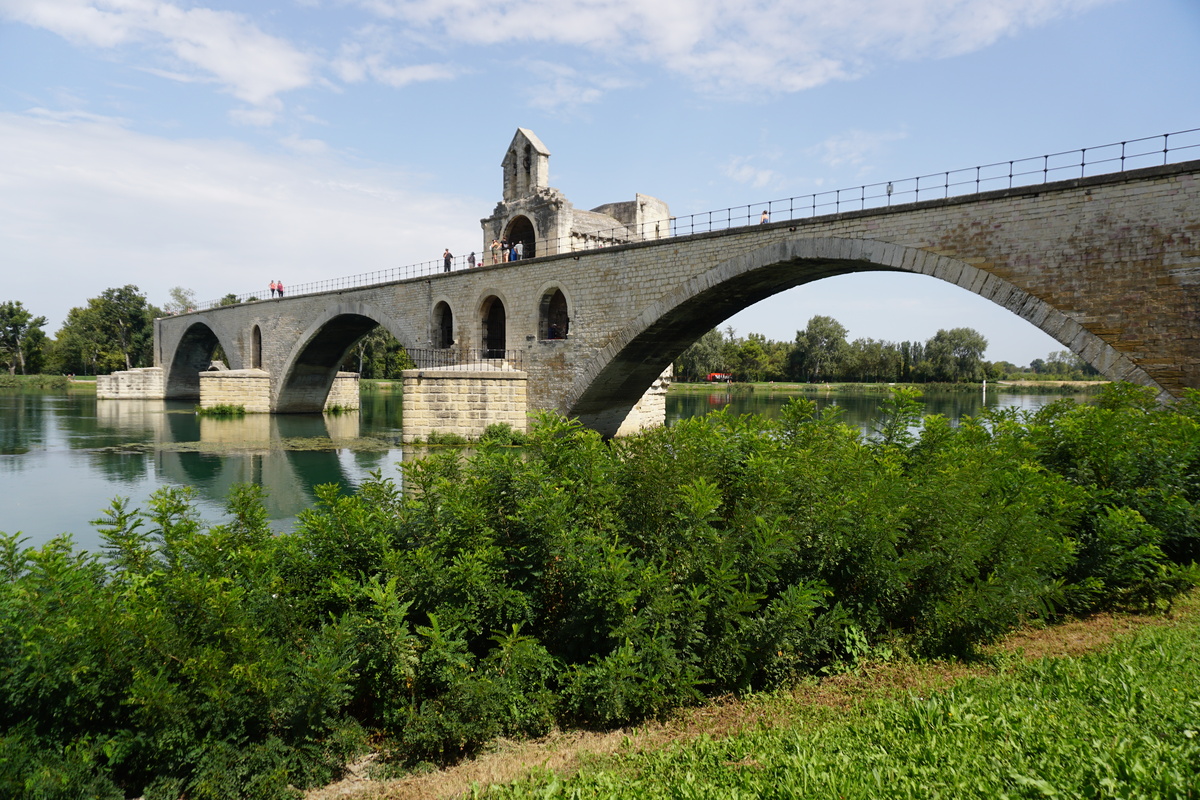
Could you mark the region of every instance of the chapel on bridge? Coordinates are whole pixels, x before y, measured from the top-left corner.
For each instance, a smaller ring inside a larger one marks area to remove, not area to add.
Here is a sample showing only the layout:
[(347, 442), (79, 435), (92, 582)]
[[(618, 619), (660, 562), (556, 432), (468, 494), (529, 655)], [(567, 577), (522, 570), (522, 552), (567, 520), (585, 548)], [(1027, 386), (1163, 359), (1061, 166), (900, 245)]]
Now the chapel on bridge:
[(495, 239), (512, 243), (521, 242), (524, 258), (665, 238), (670, 235), (670, 213), (666, 203), (656, 198), (638, 193), (633, 201), (604, 204), (589, 211), (575, 208), (558, 189), (548, 186), (549, 152), (533, 131), (518, 127), (501, 163), (503, 171), (503, 196), (490, 217), (480, 220), (483, 232), (482, 264), (492, 264), (491, 242)]

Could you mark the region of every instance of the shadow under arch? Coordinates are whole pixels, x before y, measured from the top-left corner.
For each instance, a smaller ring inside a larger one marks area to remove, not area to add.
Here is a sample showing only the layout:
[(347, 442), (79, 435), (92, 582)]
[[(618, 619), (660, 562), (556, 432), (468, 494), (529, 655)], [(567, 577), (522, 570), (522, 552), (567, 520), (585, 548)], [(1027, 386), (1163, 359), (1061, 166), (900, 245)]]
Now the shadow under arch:
[(274, 413), (318, 413), (322, 411), (339, 366), (353, 345), (376, 327), (382, 325), (408, 349), (413, 346), (398, 335), (399, 328), (392, 319), (365, 303), (343, 303), (326, 309), (325, 313), (304, 332), (286, 360), (283, 376), (278, 385), (273, 408)]
[[(175, 348), (164, 382), (164, 394), (167, 399), (196, 401), (200, 400), (200, 373), (209, 367), (218, 345), (222, 344), (214, 331), (206, 323), (198, 321), (188, 327)], [(228, 353), (230, 348), (224, 348)]]
[(779, 292), (826, 278), (850, 273), (876, 271), (903, 272), (943, 279), (998, 304), (1046, 332), (1112, 380), (1128, 381), (1165, 391), (1143, 370), (1103, 340), (1054, 307), (997, 276), (947, 256), (875, 240), (816, 237), (781, 241), (729, 259), (689, 281), (647, 308), (601, 350), (564, 396), (560, 410), (607, 437), (614, 436), (624, 418), (654, 381), (690, 344), (733, 314)]

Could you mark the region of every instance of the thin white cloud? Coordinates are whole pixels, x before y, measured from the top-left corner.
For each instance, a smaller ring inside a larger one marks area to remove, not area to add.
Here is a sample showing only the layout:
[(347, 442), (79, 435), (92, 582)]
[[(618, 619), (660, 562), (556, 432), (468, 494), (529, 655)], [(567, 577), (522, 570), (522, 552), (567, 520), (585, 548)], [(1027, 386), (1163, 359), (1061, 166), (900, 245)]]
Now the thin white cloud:
[(1016, 32), (1114, 0), (804, 0), (632, 0), (359, 0), (358, 5), (380, 18), (449, 45), (516, 45), (550, 44), (584, 48), (620, 63), (632, 61), (658, 65), (715, 92), (739, 91), (748, 86), (794, 91), (861, 75), (888, 61), (947, 57), (977, 50)]
[[(233, 119), (255, 125), (271, 124), (280, 114), (269, 105), (285, 92), (315, 84), (328, 86), (319, 74), (326, 71), (345, 83), (372, 81), (394, 88), (464, 76), (480, 45), (503, 57), (536, 54), (576, 68), (575, 77), (552, 76), (529, 97), (533, 106), (551, 109), (579, 107), (594, 102), (623, 82), (604, 79), (577, 60), (581, 56), (625, 69), (651, 66), (685, 78), (703, 92), (726, 96), (759, 96), (765, 92), (796, 92), (834, 81), (854, 79), (895, 61), (949, 57), (978, 50), (1006, 36), (1116, 0), (715, 0), (439, 0), (347, 0), (374, 17), (375, 23), (344, 32), (344, 44), (331, 58), (263, 30), (249, 11), (240, 13), (160, 0), (0, 0), (0, 17), (53, 31), (78, 44), (115, 52), (140, 61), (138, 67), (171, 80), (214, 83), (259, 112), (234, 111)], [(310, 13), (326, 13), (335, 26), (342, 19), (314, 5)], [(537, 52), (560, 47), (568, 54)]]
[(739, 183), (745, 184), (757, 189), (765, 189), (779, 184), (781, 175), (774, 170), (758, 167), (751, 163), (752, 159), (746, 156), (734, 156), (721, 167), (721, 172), (729, 178)]
[(566, 111), (573, 112), (598, 101), (609, 92), (629, 86), (629, 82), (614, 76), (582, 72), (565, 64), (535, 60), (525, 62), (524, 67), (533, 77), (533, 82), (524, 90), (529, 106), (551, 112)]
[(109, 287), (135, 283), (160, 305), (175, 284), (194, 289), (202, 300), (254, 290), (274, 277), (292, 284), (402, 266), (435, 257), (446, 246), (468, 250), (477, 246), (480, 230), (453, 228), (447, 221), (478, 216), (468, 202), (423, 189), (412, 176), (381, 168), (360, 168), (312, 155), (321, 148), (309, 139), (285, 142), (303, 156), (269, 155), (229, 141), (173, 141), (130, 131), (116, 122), (86, 115), (0, 115), (0, 235), (0, 252), (4, 252), (4, 298), (20, 301), (58, 327), (69, 307), (79, 305)]
[(358, 29), (342, 44), (339, 54), (331, 61), (330, 67), (334, 75), (343, 82), (352, 84), (372, 80), (393, 88), (401, 88), (414, 83), (449, 80), (459, 76), (466, 71), (463, 67), (447, 63), (423, 63), (396, 65), (394, 55), (404, 50), (391, 31), (382, 26), (373, 25)]
[(314, 79), (314, 58), (282, 39), (263, 32), (246, 14), (202, 8), (189, 8), (154, 0), (0, 0), (0, 15), (11, 20), (49, 30), (77, 44), (106, 49), (139, 47), (155, 60), (144, 68), (171, 80), (202, 80), (218, 84), (242, 101), (256, 106), (270, 103), (278, 94), (309, 85)]
[(851, 130), (826, 139), (810, 151), (819, 158), (822, 163), (833, 168), (846, 166), (855, 167), (864, 167), (874, 158), (882, 153), (886, 144), (904, 138), (905, 133), (894, 131), (873, 131)]

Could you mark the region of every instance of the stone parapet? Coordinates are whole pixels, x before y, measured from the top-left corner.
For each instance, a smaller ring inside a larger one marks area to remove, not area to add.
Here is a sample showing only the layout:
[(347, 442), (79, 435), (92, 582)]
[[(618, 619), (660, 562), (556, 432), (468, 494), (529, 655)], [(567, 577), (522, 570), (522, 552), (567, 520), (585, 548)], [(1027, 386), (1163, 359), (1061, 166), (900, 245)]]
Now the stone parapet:
[(164, 370), (160, 367), (147, 367), (124, 371), (115, 372), (109, 375), (96, 376), (97, 399), (163, 399), (165, 395), (164, 390)]
[(450, 368), (420, 370), (407, 370), (402, 373), (403, 386), (402, 409), (402, 441), (406, 443), (428, 439), (431, 433), (456, 435), (471, 439), (478, 438), (489, 425), (506, 423), (516, 430), (527, 431), (527, 373), (516, 370), (475, 371)]

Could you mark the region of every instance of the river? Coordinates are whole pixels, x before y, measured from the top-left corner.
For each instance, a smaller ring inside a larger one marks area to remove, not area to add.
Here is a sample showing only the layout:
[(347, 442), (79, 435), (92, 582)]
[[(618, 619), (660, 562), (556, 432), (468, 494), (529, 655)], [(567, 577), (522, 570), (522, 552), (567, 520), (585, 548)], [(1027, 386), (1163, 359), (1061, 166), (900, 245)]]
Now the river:
[[(236, 419), (198, 417), (193, 404), (156, 401), (98, 401), (91, 390), (60, 392), (0, 389), (0, 532), (20, 533), (30, 546), (39, 546), (59, 533), (71, 533), (79, 547), (98, 551), (102, 542), (92, 524), (118, 495), (141, 507), (160, 486), (191, 486), (197, 490), (197, 508), (204, 521), (222, 521), (224, 500), (232, 484), (252, 481), (266, 488), (268, 515), (275, 530), (289, 530), (298, 514), (315, 503), (314, 486), (333, 483), (350, 491), (374, 471), (399, 479), (398, 465), (415, 453), (400, 447), (400, 394), (385, 388), (364, 387), (361, 412), (339, 415), (252, 415)], [(774, 416), (792, 395), (759, 386), (755, 392), (724, 387), (702, 392), (672, 392), (668, 395), (667, 424), (725, 407), (732, 413), (758, 413)], [(835, 404), (843, 409), (845, 422), (867, 430), (883, 398), (878, 395), (824, 393), (812, 396), (821, 406)], [(925, 399), (927, 413), (943, 414), (952, 420), (979, 413), (984, 401), (980, 393), (929, 393)], [(1057, 396), (1000, 394), (988, 391), (986, 405), (1037, 408)]]

